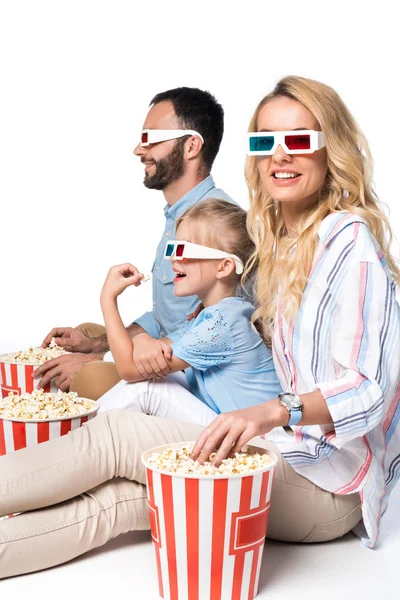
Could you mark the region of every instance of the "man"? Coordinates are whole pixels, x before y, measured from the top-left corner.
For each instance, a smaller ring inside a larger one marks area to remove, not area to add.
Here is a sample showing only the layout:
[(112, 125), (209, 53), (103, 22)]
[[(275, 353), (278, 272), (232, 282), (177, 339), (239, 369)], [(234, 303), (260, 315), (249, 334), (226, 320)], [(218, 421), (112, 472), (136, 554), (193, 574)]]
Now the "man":
[[(141, 353), (140, 368), (143, 374), (163, 375), (168, 373), (168, 366), (165, 360), (161, 343), (153, 339), (167, 335), (184, 323), (188, 315), (197, 307), (199, 300), (195, 297), (177, 298), (173, 292), (173, 273), (170, 261), (162, 260), (166, 241), (175, 237), (175, 221), (192, 205), (207, 198), (220, 198), (233, 202), (222, 190), (216, 188), (210, 172), (223, 136), (223, 108), (210, 93), (194, 88), (181, 87), (158, 94), (154, 97), (144, 123), (141, 140), (133, 152), (145, 166), (144, 185), (150, 189), (162, 190), (167, 203), (164, 210), (166, 220), (165, 229), (156, 251), (156, 256), (152, 271), (153, 299), (153, 310), (136, 319), (127, 329), (132, 338), (141, 335)], [(53, 377), (57, 386), (64, 391), (73, 390), (96, 399), (121, 380), (113, 364), (102, 360), (104, 355), (109, 349), (104, 327), (92, 324), (84, 324), (75, 328), (54, 328), (43, 341), (44, 348), (54, 336), (57, 343), (71, 353), (49, 361), (35, 370), (34, 377), (42, 377), (38, 387), (44, 387)], [(151, 355), (157, 346), (157, 358), (148, 363), (144, 358), (147, 347)]]

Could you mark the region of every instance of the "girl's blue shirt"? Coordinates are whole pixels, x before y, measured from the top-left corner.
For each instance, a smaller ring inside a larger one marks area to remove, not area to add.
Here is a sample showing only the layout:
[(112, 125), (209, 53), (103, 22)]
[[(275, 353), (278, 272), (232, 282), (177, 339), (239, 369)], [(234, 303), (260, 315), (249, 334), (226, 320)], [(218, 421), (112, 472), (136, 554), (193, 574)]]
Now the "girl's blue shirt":
[(185, 371), (188, 380), (190, 391), (217, 413), (249, 407), (276, 398), (281, 389), (275, 370), (271, 353), (250, 321), (254, 308), (248, 301), (238, 297), (228, 297), (212, 306), (203, 309), (196, 319), (188, 322), (167, 337), (173, 342), (173, 353), (192, 366)]

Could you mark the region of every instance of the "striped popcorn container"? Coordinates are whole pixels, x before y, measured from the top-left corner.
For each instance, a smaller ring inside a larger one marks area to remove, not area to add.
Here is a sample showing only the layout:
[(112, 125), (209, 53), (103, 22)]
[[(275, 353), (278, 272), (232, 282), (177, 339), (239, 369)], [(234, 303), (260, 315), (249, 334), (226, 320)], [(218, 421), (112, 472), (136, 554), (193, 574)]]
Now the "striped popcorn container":
[[(152, 539), (155, 552), (160, 597), (166, 600), (251, 600), (257, 595), (258, 585), (268, 520), (272, 481), (277, 458), (272, 454), (273, 461), (263, 470), (255, 471), (251, 474), (213, 476), (178, 474), (168, 474), (160, 471), (147, 463), (147, 459), (155, 452), (161, 453), (170, 448), (180, 448), (188, 442), (163, 446), (146, 451), (141, 457), (146, 469), (148, 502)], [(248, 446), (248, 452), (256, 451), (263, 454), (267, 450)]]
[[(33, 371), (39, 368), (40, 365), (35, 365), (23, 363), (0, 361), (0, 382), (2, 397), (5, 398), (12, 391), (19, 395), (26, 393), (31, 393), (34, 389), (38, 389), (38, 384), (41, 379), (33, 379)], [(44, 389), (45, 392), (56, 392), (57, 388), (53, 380)]]
[(99, 404), (96, 402), (95, 406), (85, 414), (71, 417), (60, 417), (53, 419), (40, 420), (9, 418), (0, 417), (0, 456), (7, 454), (11, 452), (62, 436), (80, 427), (86, 422), (95, 417), (99, 409)]

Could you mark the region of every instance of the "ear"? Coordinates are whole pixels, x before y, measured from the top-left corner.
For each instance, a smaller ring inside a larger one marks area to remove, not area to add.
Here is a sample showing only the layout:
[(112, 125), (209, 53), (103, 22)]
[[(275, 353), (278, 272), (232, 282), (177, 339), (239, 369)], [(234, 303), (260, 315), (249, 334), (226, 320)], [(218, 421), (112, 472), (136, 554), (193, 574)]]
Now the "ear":
[(190, 136), (190, 138), (186, 141), (185, 148), (185, 153), (186, 157), (188, 160), (192, 160), (198, 156), (201, 150), (203, 145), (199, 137), (195, 136)]
[(224, 259), (220, 261), (216, 275), (216, 279), (221, 279), (225, 278), (229, 276), (233, 273), (235, 272), (235, 263), (233, 259), (231, 258), (224, 258)]

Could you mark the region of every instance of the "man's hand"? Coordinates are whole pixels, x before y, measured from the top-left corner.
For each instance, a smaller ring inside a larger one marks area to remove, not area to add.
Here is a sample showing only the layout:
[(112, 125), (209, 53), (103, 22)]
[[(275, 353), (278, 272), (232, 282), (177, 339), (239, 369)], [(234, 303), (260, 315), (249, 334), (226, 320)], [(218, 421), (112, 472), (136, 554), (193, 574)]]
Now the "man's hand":
[(140, 286), (144, 275), (138, 271), (136, 267), (129, 263), (126, 263), (111, 267), (103, 286), (101, 294), (101, 301), (117, 298), (126, 288), (132, 285), (136, 286)]
[(41, 377), (37, 387), (40, 388), (44, 388), (50, 381), (50, 380), (55, 378), (55, 383), (57, 387), (63, 391), (68, 391), (73, 378), (78, 372), (84, 363), (102, 359), (104, 354), (93, 354), (75, 353), (68, 355), (64, 355), (46, 362), (33, 372), (33, 377), (36, 378)]
[(155, 339), (146, 333), (136, 335), (133, 341), (134, 345), (133, 358), (136, 367), (142, 377), (146, 379), (154, 377), (162, 377), (167, 375), (172, 371), (166, 360), (166, 358), (170, 359), (172, 355), (172, 351), (171, 346), (162, 340)]
[(89, 353), (94, 352), (97, 348), (97, 338), (90, 338), (79, 332), (75, 329), (70, 327), (64, 328), (53, 328), (49, 334), (45, 338), (42, 343), (42, 349), (48, 346), (53, 338), (55, 338), (55, 343), (69, 352), (74, 352)]
[(213, 464), (219, 466), (222, 460), (238, 452), (255, 436), (267, 433), (275, 427), (287, 425), (288, 413), (286, 409), (280, 405), (278, 399), (274, 399), (262, 404), (221, 414), (201, 433), (192, 451), (191, 456), (194, 460), (198, 459), (201, 464), (208, 460), (211, 453), (218, 450)]
[(187, 319), (189, 321), (193, 319), (197, 318), (197, 317), (203, 309), (204, 307), (202, 303), (200, 303), (193, 312), (188, 314)]

